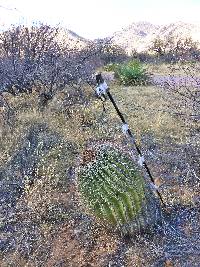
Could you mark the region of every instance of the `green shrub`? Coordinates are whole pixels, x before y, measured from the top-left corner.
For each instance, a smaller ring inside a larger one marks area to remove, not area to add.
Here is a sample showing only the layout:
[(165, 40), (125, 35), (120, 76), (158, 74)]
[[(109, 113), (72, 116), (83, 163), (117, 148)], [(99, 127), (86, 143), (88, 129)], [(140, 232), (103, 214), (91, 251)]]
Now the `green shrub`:
[[(102, 145), (94, 149), (86, 150), (83, 159), (83, 166), (80, 168), (78, 181), (79, 189), (83, 202), (96, 217), (103, 221), (121, 228), (125, 225), (132, 223), (134, 230), (145, 226), (150, 223), (148, 221), (152, 216), (148, 214), (147, 209), (148, 210), (147, 206), (152, 202), (148, 198), (150, 190), (146, 184), (144, 177), (140, 173), (134, 165), (133, 160), (128, 155), (124, 155), (114, 148), (108, 145)], [(152, 205), (149, 211), (154, 215), (155, 215)], [(153, 220), (157, 221), (154, 216)]]
[(128, 86), (133, 85), (146, 85), (150, 83), (150, 75), (146, 70), (141, 64), (139, 61), (130, 61), (130, 62), (123, 64), (119, 65), (116, 69), (115, 67), (115, 75), (121, 84)]

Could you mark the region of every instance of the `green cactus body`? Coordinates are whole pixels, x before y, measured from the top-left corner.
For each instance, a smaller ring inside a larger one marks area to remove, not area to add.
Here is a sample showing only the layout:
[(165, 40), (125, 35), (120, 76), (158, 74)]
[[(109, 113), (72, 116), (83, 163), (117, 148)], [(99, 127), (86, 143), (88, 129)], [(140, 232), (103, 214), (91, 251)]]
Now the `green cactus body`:
[(92, 152), (93, 158), (82, 165), (79, 172), (78, 183), (82, 200), (94, 215), (100, 219), (117, 226), (125, 225), (135, 220), (137, 225), (141, 214), (142, 210), (146, 204), (147, 187), (144, 178), (136, 168), (133, 161), (129, 156), (122, 153), (110, 145), (102, 145), (94, 149), (95, 153)]

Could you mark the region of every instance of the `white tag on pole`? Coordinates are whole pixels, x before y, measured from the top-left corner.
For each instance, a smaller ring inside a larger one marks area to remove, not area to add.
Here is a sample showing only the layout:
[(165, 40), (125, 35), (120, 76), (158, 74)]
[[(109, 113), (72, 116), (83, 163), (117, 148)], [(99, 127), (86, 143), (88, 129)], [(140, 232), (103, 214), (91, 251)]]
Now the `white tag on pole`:
[(138, 164), (142, 167), (145, 161), (144, 156), (139, 156)]
[(100, 87), (98, 87), (100, 86), (96, 87), (96, 92), (98, 96), (101, 96), (102, 93)]
[(128, 130), (129, 130), (128, 124), (123, 124), (122, 126), (122, 130), (123, 134), (125, 134), (126, 135)]
[(108, 86), (105, 81), (103, 83), (99, 84), (99, 88), (101, 89), (102, 93), (104, 93), (105, 95), (107, 88), (108, 90)]
[(157, 191), (159, 188), (158, 186), (153, 183), (150, 183), (150, 184), (152, 188), (152, 189)]
[(105, 81), (103, 83), (99, 84), (100, 85), (96, 87), (96, 92), (98, 96), (101, 96), (102, 94), (106, 94), (106, 92), (108, 88), (108, 87)]

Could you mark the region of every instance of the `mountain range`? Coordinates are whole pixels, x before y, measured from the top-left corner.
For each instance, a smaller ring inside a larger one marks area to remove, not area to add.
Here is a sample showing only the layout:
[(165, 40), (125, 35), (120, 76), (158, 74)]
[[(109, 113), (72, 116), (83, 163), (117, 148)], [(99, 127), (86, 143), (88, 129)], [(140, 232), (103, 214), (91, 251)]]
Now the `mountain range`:
[[(138, 52), (144, 52), (148, 50), (152, 43), (156, 38), (161, 38), (159, 39), (166, 40), (172, 37), (176, 39), (183, 38), (183, 39), (191, 37), (193, 41), (200, 43), (200, 25), (181, 22), (177, 22), (164, 25), (155, 25), (151, 23), (147, 22), (135, 22), (119, 31), (115, 32), (110, 36), (108, 36), (104, 39), (111, 39), (113, 43), (118, 45), (124, 48), (127, 53), (131, 53), (134, 49)], [(91, 43), (91, 40), (86, 39), (82, 37), (71, 31), (66, 30), (63, 39), (69, 40), (69, 39), (80, 44), (81, 47), (83, 47), (89, 43)]]
[[(198, 42), (200, 48), (200, 24), (193, 24), (182, 22), (178, 22), (162, 25), (156, 25), (148, 22), (142, 21), (144, 22), (135, 22), (108, 36), (104, 38), (105, 40), (110, 39), (113, 43), (122, 47), (129, 55), (132, 51), (143, 52), (148, 50), (156, 38), (159, 38), (163, 40), (166, 40), (172, 37), (176, 39), (182, 38), (186, 38), (191, 37), (193, 41)], [(76, 33), (61, 26), (59, 33), (57, 37), (59, 42), (64, 43), (68, 43), (70, 48), (82, 49), (89, 44), (93, 43), (98, 42), (99, 38), (93, 41), (80, 36)], [(0, 24), (1, 26), (1, 18), (0, 20)], [(1, 31), (2, 30), (0, 26)]]
[(114, 33), (112, 37), (113, 43), (117, 44), (121, 46), (129, 53), (133, 50), (140, 52), (148, 50), (152, 43), (157, 37), (163, 40), (173, 37), (176, 39), (182, 38), (184, 39), (190, 37), (192, 38), (192, 40), (200, 43), (200, 25), (180, 22), (172, 23), (164, 25), (155, 25), (148, 22), (139, 22), (137, 23), (133, 23), (120, 31)]

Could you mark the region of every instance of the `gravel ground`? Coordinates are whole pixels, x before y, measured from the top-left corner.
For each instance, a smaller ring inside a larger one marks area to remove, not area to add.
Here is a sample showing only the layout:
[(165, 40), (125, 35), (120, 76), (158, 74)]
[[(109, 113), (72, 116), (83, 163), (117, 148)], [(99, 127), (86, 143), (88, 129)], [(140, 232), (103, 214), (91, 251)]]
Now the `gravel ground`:
[(193, 77), (195, 78), (184, 76), (166, 75), (154, 75), (152, 78), (153, 82), (155, 85), (164, 86), (166, 85), (171, 86), (191, 86), (200, 87), (200, 77)]

